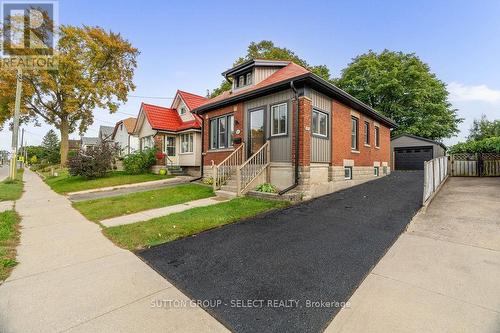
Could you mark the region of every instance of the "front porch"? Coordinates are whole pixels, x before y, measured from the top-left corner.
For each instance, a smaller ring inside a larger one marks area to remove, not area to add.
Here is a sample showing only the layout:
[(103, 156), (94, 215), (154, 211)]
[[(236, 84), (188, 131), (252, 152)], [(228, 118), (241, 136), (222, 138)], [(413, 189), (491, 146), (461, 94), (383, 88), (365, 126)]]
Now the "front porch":
[(178, 175), (200, 176), (200, 163), (199, 152), (201, 149), (201, 136), (199, 131), (187, 131), (182, 133), (174, 133), (158, 132), (154, 137), (154, 144), (158, 151), (156, 157), (156, 165), (152, 167), (152, 171), (157, 173), (162, 169), (166, 169), (169, 174)]

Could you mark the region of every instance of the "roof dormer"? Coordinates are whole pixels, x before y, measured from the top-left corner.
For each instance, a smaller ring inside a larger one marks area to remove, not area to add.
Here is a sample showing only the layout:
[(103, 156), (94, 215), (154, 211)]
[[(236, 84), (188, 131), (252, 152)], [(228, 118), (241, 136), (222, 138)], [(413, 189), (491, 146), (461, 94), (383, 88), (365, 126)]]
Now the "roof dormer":
[(244, 62), (222, 73), (223, 76), (232, 83), (232, 91), (236, 91), (242, 89), (255, 85), (264, 80), (280, 69), (286, 66), (290, 63), (289, 61), (257, 59), (253, 59)]

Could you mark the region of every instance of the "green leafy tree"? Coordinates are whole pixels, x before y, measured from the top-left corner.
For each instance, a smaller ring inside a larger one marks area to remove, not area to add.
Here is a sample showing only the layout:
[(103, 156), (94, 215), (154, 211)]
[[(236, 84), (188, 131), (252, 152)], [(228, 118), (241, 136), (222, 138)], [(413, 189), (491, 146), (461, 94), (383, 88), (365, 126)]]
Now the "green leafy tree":
[[(89, 26), (77, 27), (67, 25), (59, 27), (58, 52), (55, 56), (58, 66), (58, 70), (38, 70), (26, 72), (23, 78), (23, 86), (22, 109), (24, 121), (41, 119), (57, 128), (60, 132), (61, 141), (60, 150), (60, 164), (65, 165), (67, 160), (69, 135), (78, 129), (81, 134), (93, 123), (93, 110), (98, 109), (103, 109), (112, 113), (116, 111), (121, 102), (126, 102), (128, 93), (135, 88), (132, 80), (137, 63), (136, 58), (140, 52), (119, 34), (106, 31), (102, 28)], [(0, 125), (12, 116), (11, 112), (14, 108), (15, 84), (16, 79), (14, 71), (0, 68)]]
[(453, 109), (448, 100), (448, 94), (445, 83), (441, 82), (431, 70), (429, 66), (423, 62), (414, 53), (408, 54), (386, 50), (378, 54), (372, 51), (358, 56), (342, 71), (341, 76), (335, 83), (342, 89), (397, 122), (399, 126), (393, 134), (407, 133), (431, 139), (438, 140), (453, 136), (459, 131), (457, 126), (464, 120), (457, 116), (456, 109)]
[[(276, 46), (272, 41), (263, 40), (259, 42), (251, 42), (247, 49), (247, 55), (240, 57), (232, 64), (235, 66), (246, 61), (253, 59), (280, 60), (287, 60), (292, 61), (301, 66), (307, 69), (326, 80), (331, 81), (330, 72), (328, 67), (324, 65), (312, 66), (289, 49)], [(217, 96), (224, 92), (231, 89), (231, 84), (226, 80), (224, 80), (219, 87), (213, 90), (211, 94), (211, 98)]]
[(474, 119), (473, 124), (469, 132), (468, 140), (481, 140), (487, 138), (496, 137), (500, 137), (500, 120), (496, 120), (490, 121), (487, 119), (486, 115), (483, 114), (480, 119)]
[(47, 161), (51, 164), (58, 164), (60, 161), (59, 151), (60, 149), (60, 144), (59, 139), (55, 131), (51, 129), (45, 135), (42, 140), (41, 146), (45, 151), (45, 157)]

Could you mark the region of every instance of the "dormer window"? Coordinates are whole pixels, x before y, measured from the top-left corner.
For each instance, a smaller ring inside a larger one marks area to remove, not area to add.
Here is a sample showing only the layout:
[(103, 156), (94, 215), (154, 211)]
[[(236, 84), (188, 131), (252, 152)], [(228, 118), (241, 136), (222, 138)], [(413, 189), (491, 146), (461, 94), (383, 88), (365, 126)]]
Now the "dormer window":
[(253, 84), (252, 83), (252, 72), (249, 72), (239, 75), (236, 76), (236, 88), (239, 88)]
[(181, 107), (180, 110), (180, 114), (183, 115), (186, 113), (186, 108), (185, 107)]

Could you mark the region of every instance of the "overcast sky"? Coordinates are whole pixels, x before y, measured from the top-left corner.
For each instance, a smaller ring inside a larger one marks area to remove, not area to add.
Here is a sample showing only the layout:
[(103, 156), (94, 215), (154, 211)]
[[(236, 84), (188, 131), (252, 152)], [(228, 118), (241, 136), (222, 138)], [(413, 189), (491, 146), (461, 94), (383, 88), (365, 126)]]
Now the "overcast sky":
[[(391, 50), (416, 53), (448, 86), (451, 101), (465, 120), (458, 136), (444, 142), (450, 144), (464, 139), (473, 119), (484, 113), (491, 119), (500, 119), (500, 1), (267, 1), (240, 2), (236, 1), (123, 1), (60, 0), (59, 5), (59, 23), (75, 25), (96, 25), (120, 33), (141, 51), (135, 76), (136, 91), (132, 92), (128, 102), (120, 107), (120, 112), (112, 115), (103, 110), (95, 110), (95, 122), (85, 135), (96, 136), (100, 124), (111, 126), (118, 120), (137, 114), (141, 101), (169, 106), (177, 88), (205, 96), (207, 90), (218, 86), (222, 78), (220, 73), (229, 67), (237, 57), (245, 54), (249, 42), (266, 39), (274, 41), (277, 45), (290, 48), (313, 65), (326, 64), (335, 76), (356, 56), (370, 49), (380, 51), (386, 48)], [(25, 139), (29, 145), (38, 144), (51, 126), (36, 127), (28, 125)], [(6, 125), (0, 133), (0, 149), (10, 149), (11, 134)], [(140, 98), (135, 96), (163, 97), (162, 99)], [(70, 137), (77, 138), (79, 134), (75, 133)]]

